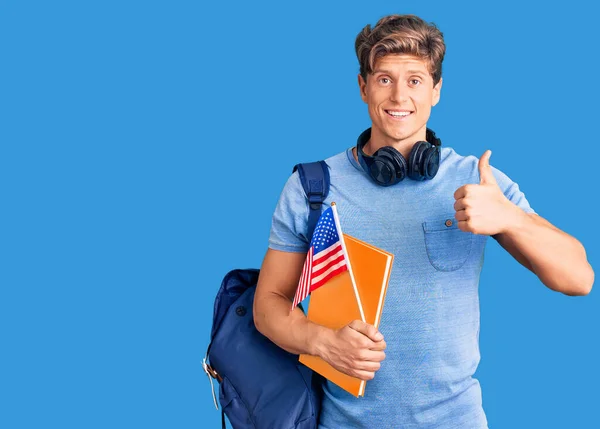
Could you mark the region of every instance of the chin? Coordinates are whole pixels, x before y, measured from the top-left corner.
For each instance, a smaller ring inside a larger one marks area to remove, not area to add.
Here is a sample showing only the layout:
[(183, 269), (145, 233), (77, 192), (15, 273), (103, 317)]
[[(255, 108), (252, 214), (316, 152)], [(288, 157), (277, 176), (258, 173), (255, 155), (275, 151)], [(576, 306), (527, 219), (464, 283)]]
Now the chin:
[(416, 130), (409, 130), (403, 129), (399, 130), (397, 129), (389, 130), (390, 131), (385, 134), (390, 138), (396, 141), (399, 141), (404, 140), (415, 134)]
[(395, 127), (391, 129), (386, 133), (392, 138), (396, 140), (404, 140), (412, 137), (413, 136), (418, 135), (420, 130), (424, 129), (425, 125), (421, 126), (409, 126)]

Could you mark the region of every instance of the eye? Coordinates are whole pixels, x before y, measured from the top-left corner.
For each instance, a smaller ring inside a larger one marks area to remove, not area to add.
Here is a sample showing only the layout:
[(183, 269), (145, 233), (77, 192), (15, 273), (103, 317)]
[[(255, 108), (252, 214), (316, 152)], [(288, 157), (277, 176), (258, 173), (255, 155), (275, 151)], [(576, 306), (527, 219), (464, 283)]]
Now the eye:
[(390, 83), (390, 79), (386, 77), (381, 77), (383, 78), (379, 78), (379, 82), (382, 84), (386, 85)]
[(417, 86), (422, 83), (421, 82), (419, 79), (413, 78), (415, 79), (411, 79), (410, 82), (413, 86)]

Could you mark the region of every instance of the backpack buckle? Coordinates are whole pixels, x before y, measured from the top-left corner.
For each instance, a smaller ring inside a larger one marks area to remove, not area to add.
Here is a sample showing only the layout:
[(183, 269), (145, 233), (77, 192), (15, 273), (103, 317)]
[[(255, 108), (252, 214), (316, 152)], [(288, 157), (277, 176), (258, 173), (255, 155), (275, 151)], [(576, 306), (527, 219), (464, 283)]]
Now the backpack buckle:
[(310, 192), (307, 196), (308, 201), (310, 206), (312, 210), (317, 210), (322, 206), (323, 200), (324, 200), (322, 191), (318, 191), (316, 192)]
[(206, 358), (204, 358), (202, 364), (204, 370), (206, 374), (220, 382), (222, 382), (222, 378), (210, 365), (206, 363)]

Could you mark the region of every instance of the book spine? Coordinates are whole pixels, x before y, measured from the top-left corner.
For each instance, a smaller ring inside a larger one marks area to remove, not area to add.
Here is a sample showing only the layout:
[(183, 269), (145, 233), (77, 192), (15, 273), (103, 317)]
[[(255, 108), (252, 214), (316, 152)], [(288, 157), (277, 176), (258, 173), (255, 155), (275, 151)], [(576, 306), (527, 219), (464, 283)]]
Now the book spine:
[(362, 321), (366, 323), (366, 318), (364, 314), (363, 308), (358, 291), (352, 269), (350, 260), (348, 256), (342, 231), (338, 216), (336, 205), (333, 201), (331, 205), (335, 223), (339, 234), (340, 241), (346, 262), (353, 287), (359, 309)]

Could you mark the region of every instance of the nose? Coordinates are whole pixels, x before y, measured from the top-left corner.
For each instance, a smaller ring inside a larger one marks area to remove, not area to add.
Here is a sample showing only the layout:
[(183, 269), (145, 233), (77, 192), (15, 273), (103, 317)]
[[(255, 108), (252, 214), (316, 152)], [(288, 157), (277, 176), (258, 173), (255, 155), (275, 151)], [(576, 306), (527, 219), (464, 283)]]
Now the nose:
[(407, 96), (407, 88), (404, 87), (401, 82), (398, 82), (393, 84), (391, 91), (390, 97), (390, 101), (397, 102), (401, 102), (405, 100)]

